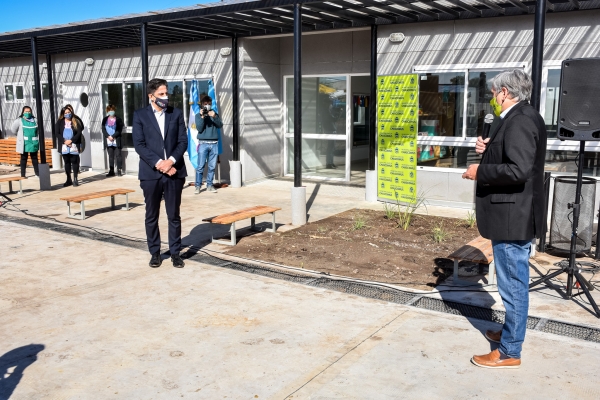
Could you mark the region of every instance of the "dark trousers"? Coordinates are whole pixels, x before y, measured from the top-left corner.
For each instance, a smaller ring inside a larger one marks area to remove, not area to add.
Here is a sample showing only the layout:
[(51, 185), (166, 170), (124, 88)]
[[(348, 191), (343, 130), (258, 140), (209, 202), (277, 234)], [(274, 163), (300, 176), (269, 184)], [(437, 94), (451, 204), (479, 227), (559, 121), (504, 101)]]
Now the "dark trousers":
[(21, 176), (24, 177), (26, 176), (27, 159), (29, 154), (31, 159), (35, 174), (37, 176), (39, 175), (38, 160), (38, 152), (23, 152), (21, 155), (20, 160)]
[(183, 187), (185, 182), (185, 178), (179, 178), (163, 175), (160, 179), (154, 180), (141, 180), (140, 185), (143, 191), (146, 206), (145, 225), (148, 246), (150, 254), (154, 254), (161, 251), (161, 241), (159, 227), (159, 217), (161, 200), (164, 194), (165, 207), (167, 215), (169, 228), (168, 232), (169, 242), (169, 248), (171, 255), (179, 255), (181, 247), (181, 224), (180, 209)]
[(71, 178), (71, 172), (73, 172), (73, 178), (77, 178), (79, 171), (80, 158), (79, 155), (71, 154), (63, 154), (64, 167), (68, 182)]
[(118, 170), (122, 170), (122, 160), (121, 149), (117, 147), (109, 146), (107, 146), (107, 150), (109, 158), (109, 166), (110, 170), (114, 170), (115, 162), (115, 155), (116, 157), (116, 165)]

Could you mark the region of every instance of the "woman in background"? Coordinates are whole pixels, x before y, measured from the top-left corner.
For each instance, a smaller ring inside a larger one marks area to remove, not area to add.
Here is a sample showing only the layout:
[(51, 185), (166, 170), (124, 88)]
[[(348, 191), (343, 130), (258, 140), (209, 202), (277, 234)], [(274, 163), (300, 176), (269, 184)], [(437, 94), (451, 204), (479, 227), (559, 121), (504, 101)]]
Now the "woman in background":
[(117, 172), (117, 176), (122, 176), (122, 157), (121, 153), (122, 145), (121, 134), (124, 125), (122, 119), (115, 115), (116, 113), (116, 106), (110, 103), (106, 108), (106, 112), (107, 114), (102, 121), (101, 125), (104, 138), (104, 146), (107, 150), (109, 161), (109, 173), (105, 176), (110, 177), (115, 176), (114, 168), (115, 164), (115, 157), (116, 155)]
[[(81, 139), (83, 128), (81, 123), (74, 115), (71, 110), (65, 106), (61, 111), (59, 118), (56, 124), (57, 141), (63, 157), (65, 172), (67, 176), (67, 180), (63, 186), (78, 186), (78, 182), (79, 164), (80, 160), (79, 156)], [(71, 170), (73, 173), (73, 181), (71, 178)]]
[(21, 154), (20, 162), (21, 174), (22, 177), (26, 177), (27, 158), (30, 156), (36, 177), (39, 176), (38, 162), (39, 140), (37, 129), (37, 121), (33, 115), (31, 107), (27, 106), (24, 106), (21, 113), (11, 126), (11, 130), (17, 135), (16, 152)]

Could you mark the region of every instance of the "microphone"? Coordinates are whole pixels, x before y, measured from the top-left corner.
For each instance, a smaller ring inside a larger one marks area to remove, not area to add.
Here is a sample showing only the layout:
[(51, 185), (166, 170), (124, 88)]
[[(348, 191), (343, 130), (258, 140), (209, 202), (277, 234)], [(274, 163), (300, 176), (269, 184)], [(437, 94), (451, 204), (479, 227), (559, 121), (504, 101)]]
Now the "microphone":
[(484, 119), (484, 123), (483, 127), (482, 138), (483, 140), (488, 139), (491, 126), (494, 120), (494, 118), (493, 114), (487, 114)]

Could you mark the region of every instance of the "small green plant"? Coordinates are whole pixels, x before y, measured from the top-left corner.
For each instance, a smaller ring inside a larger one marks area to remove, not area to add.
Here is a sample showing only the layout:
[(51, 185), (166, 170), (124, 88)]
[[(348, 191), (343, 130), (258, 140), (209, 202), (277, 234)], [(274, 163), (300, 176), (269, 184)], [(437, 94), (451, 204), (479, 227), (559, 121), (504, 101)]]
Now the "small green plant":
[(319, 226), (317, 229), (317, 230), (319, 233), (323, 233), (327, 231), (327, 228), (325, 227)]
[(397, 214), (393, 204), (388, 203), (384, 203), (383, 205), (385, 214), (385, 218), (386, 218), (389, 220), (393, 220), (396, 218), (396, 214)]
[(448, 239), (449, 235), (448, 231), (444, 228), (443, 223), (444, 222), (440, 222), (440, 224), (433, 228), (432, 233), (432, 237), (435, 243), (440, 243)]
[(423, 194), (417, 195), (415, 203), (411, 203), (401, 204), (396, 193), (398, 212), (398, 226), (402, 228), (403, 230), (407, 230), (410, 224), (414, 217), (417, 210), (422, 206), (426, 208), (426, 201)]
[(356, 216), (356, 217), (353, 223), (353, 229), (355, 230), (359, 230), (365, 227), (366, 222), (362, 216)]
[(469, 211), (467, 214), (466, 221), (469, 228), (473, 228), (476, 222), (476, 215), (475, 211)]

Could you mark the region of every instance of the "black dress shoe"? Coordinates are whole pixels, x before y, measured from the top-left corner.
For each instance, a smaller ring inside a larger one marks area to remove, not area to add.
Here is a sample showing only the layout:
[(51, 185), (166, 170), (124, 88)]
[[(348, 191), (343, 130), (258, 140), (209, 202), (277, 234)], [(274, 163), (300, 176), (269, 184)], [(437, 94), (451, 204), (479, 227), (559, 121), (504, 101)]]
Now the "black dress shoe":
[(183, 268), (184, 266), (184, 262), (180, 256), (181, 255), (172, 255), (171, 258), (172, 264), (173, 262), (173, 267), (178, 268)]
[(153, 268), (156, 268), (160, 266), (162, 262), (161, 256), (160, 252), (156, 252), (158, 253), (153, 254), (149, 263), (149, 266)]
[(77, 177), (76, 179), (75, 177), (73, 180), (73, 186), (75, 187), (79, 186), (78, 181)]

